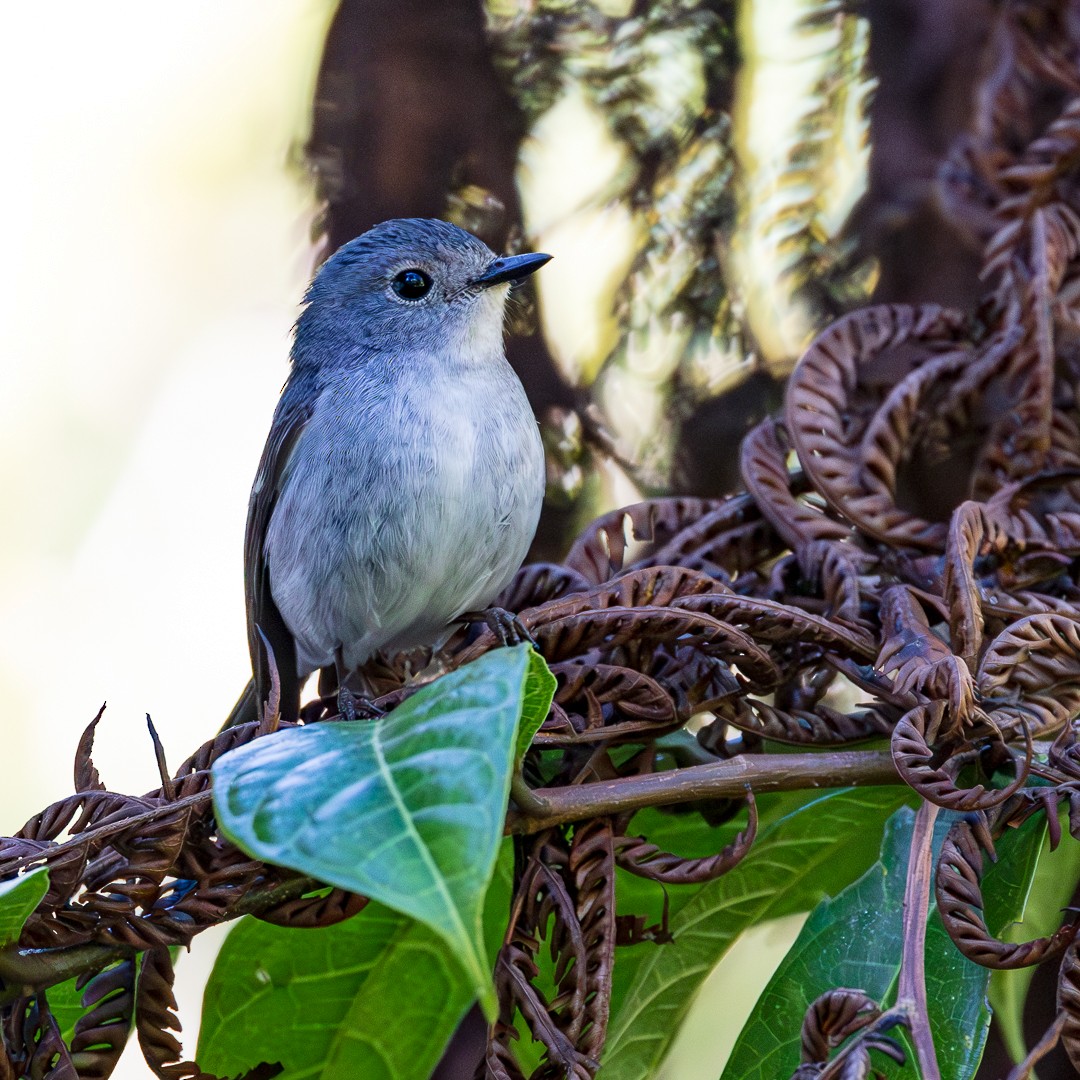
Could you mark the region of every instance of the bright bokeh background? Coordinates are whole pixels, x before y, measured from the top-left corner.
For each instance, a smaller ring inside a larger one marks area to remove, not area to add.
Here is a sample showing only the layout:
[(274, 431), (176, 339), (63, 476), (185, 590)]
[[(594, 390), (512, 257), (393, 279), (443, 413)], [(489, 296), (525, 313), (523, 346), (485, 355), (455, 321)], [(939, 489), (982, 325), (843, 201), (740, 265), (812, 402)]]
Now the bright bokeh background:
[[(137, 794), (156, 786), (156, 768), (143, 717), (151, 713), (173, 766), (215, 732), (247, 676), (241, 547), (248, 490), (287, 364), (290, 328), (313, 263), (310, 224), (316, 209), (312, 184), (301, 163), (319, 59), (334, 0), (190, 0), (169, 6), (128, 0), (61, 0), (52, 4), (7, 4), (0, 13), (0, 131), (6, 151), (0, 171), (0, 696), (3, 707), (0, 831), (7, 833), (71, 788), (71, 761), (79, 734), (104, 700), (109, 702), (93, 756), (108, 787)], [(540, 281), (545, 332), (570, 381), (588, 381), (615, 338), (610, 308), (638, 228), (624, 209), (597, 199), (620, 165), (622, 153), (580, 93), (568, 84), (564, 98), (542, 119), (523, 156), (521, 177), (527, 222), (542, 246), (560, 257)], [(700, 1002), (701, 1022), (681, 1036), (663, 1074), (666, 1080), (713, 1078), (769, 972), (797, 930), (798, 920), (756, 931), (721, 967)], [(770, 149), (756, 137), (796, 121), (815, 74), (810, 59), (785, 53), (777, 30), (782, 4), (769, 2), (770, 24), (744, 26), (748, 78), (771, 86), (780, 99), (751, 95), (770, 115), (745, 117), (744, 154), (769, 167)], [(767, 248), (747, 242), (744, 269), (754, 320), (778, 327), (779, 352), (808, 332), (799, 310), (767, 307), (777, 272)], [(614, 430), (627, 438), (656, 422), (663, 400), (651, 383), (626, 370), (609, 394)], [(178, 970), (186, 1049), (193, 1054), (200, 988), (221, 934), (203, 934)], [(149, 1075), (136, 1051), (126, 1054), (116, 1077)], [(611, 274), (598, 282), (588, 255), (608, 252)], [(769, 209), (769, 183), (754, 192), (753, 206)], [(848, 206), (861, 183), (857, 175), (842, 195)]]
[(178, 5), (70, 2), (55, 5), (10, 5), (0, 17), (0, 127), (7, 150), (0, 181), (0, 694), (5, 707), (5, 777), (0, 804), (5, 829), (70, 789), (70, 759), (79, 731), (107, 698), (95, 757), (109, 786), (139, 792), (155, 785), (155, 768), (142, 714), (150, 712), (175, 763), (214, 731), (244, 682), (246, 659), (242, 573), (242, 539), (247, 493), (287, 362), (289, 329), (312, 262), (307, 230), (315, 202), (296, 149), (304, 141), (321, 45), (332, 6), (327, 0), (194, 0)]
[[(290, 327), (311, 266), (312, 187), (299, 164), (323, 39), (334, 4), (326, 0), (187, 0), (182, 4), (65, 0), (55, 4), (8, 4), (0, 14), (0, 134), (6, 147), (0, 179), (0, 695), (3, 706), (0, 830), (9, 834), (34, 812), (71, 791), (72, 756), (80, 732), (104, 699), (110, 704), (96, 740), (95, 761), (110, 788), (137, 794), (156, 786), (156, 770), (143, 716), (151, 713), (173, 766), (214, 733), (247, 677), (241, 548), (247, 495), (278, 390), (286, 374)], [(203, 935), (179, 969), (178, 989), (187, 1051), (194, 1054), (200, 991), (221, 933)], [(113, 1076), (127, 1080), (151, 1075), (133, 1047)]]

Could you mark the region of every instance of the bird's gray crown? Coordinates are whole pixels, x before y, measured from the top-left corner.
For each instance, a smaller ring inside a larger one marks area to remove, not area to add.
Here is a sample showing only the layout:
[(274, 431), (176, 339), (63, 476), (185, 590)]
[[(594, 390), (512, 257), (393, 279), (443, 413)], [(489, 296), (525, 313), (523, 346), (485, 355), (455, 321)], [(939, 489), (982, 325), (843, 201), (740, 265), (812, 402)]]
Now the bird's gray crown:
[(435, 285), (464, 284), (466, 280), (480, 276), (496, 257), (494, 252), (475, 236), (450, 223), (435, 219), (393, 219), (379, 224), (339, 248), (321, 268), (308, 293), (308, 300), (313, 301), (332, 291), (343, 282), (355, 281), (373, 284), (382, 279), (388, 284), (398, 272), (415, 266), (420, 269), (442, 271), (442, 280)]
[(432, 277), (432, 292), (423, 301), (447, 300), (481, 276), (495, 260), (495, 254), (485, 243), (455, 225), (432, 218), (400, 218), (383, 222), (340, 247), (321, 267), (304, 300), (309, 303), (335, 299), (347, 301), (361, 293), (382, 294), (382, 298), (399, 303), (406, 302), (391, 289), (394, 278), (403, 271), (418, 270)]

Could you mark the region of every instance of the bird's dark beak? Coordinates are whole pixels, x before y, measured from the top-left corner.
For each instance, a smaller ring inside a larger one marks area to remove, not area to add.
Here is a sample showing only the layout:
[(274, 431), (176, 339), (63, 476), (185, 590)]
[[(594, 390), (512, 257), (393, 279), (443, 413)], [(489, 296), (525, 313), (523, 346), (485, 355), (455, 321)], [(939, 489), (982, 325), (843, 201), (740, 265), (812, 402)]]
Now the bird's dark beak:
[(532, 274), (552, 259), (551, 255), (540, 253), (526, 253), (518, 255), (501, 257), (495, 260), (480, 277), (474, 280), (473, 285), (484, 288), (507, 282), (516, 282)]

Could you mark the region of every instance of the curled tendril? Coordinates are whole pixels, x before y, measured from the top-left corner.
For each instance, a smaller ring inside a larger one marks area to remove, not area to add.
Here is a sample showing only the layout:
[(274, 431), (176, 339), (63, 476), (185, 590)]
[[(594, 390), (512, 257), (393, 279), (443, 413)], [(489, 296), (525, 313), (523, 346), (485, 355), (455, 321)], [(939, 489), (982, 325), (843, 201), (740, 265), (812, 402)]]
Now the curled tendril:
[(954, 726), (948, 722), (948, 708), (944, 702), (938, 701), (916, 707), (905, 714), (896, 724), (891, 738), (891, 751), (897, 770), (907, 783), (929, 801), (948, 809), (962, 811), (987, 810), (1002, 804), (1022, 788), (1029, 774), (1033, 752), (1031, 736), (1025, 727), (1026, 749), (1024, 760), (1017, 763), (1017, 776), (1005, 788), (988, 790), (982, 783), (968, 789), (956, 787), (956, 776), (965, 765), (974, 763), (979, 752), (954, 753), (936, 767), (931, 764), (936, 755), (935, 742), (941, 736), (947, 737)]
[(806, 1011), (801, 1034), (802, 1060), (806, 1062), (827, 1062), (830, 1053), (853, 1033), (867, 1026), (880, 1016), (881, 1010), (877, 1003), (862, 991), (841, 988), (826, 992), (813, 1001)]
[(982, 848), (971, 824), (961, 819), (953, 825), (946, 837), (939, 860), (935, 883), (937, 902), (945, 928), (959, 950), (969, 959), (985, 967), (997, 969), (1014, 969), (1034, 965), (1049, 957), (1060, 954), (1074, 939), (1080, 927), (1076, 922), (1068, 922), (1050, 936), (1019, 943), (1010, 943), (995, 939), (984, 920), (981, 882), (983, 870)]
[(748, 854), (756, 836), (758, 821), (756, 803), (752, 793), (748, 791), (746, 800), (749, 813), (748, 823), (731, 842), (715, 855), (698, 858), (686, 858), (664, 851), (640, 837), (619, 837), (614, 841), (617, 863), (633, 874), (668, 885), (697, 884), (710, 881), (729, 871)]

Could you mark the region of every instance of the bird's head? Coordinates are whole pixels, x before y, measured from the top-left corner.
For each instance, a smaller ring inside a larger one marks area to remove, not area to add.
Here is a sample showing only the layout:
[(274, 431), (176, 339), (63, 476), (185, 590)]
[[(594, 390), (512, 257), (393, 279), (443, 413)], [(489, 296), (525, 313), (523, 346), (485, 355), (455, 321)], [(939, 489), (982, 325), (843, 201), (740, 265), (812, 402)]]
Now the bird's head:
[(530, 275), (551, 259), (549, 255), (533, 253), (499, 257), (475, 236), (447, 222), (431, 219), (397, 219), (383, 222), (338, 249), (320, 269), (305, 295), (305, 309), (298, 322), (294, 360), (323, 365), (349, 361), (347, 353), (451, 354), (467, 363), (502, 356), (502, 331), (505, 302), (510, 285)]

